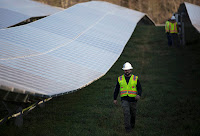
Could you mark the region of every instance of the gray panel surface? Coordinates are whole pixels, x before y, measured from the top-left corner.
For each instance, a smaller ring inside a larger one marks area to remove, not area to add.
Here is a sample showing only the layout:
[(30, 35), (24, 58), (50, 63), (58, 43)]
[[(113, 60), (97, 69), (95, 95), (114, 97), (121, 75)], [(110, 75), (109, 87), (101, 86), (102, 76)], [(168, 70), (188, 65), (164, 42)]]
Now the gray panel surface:
[(50, 96), (54, 96), (76, 90), (85, 86), (104, 75), (112, 66), (121, 54), (126, 44), (133, 32), (138, 22), (146, 14), (104, 2), (86, 2), (71, 7), (63, 11), (47, 17), (26, 25), (0, 30), (0, 85), (11, 87), (23, 90), (24, 93), (28, 92)]
[(192, 4), (185, 2), (184, 1), (188, 14), (193, 26), (197, 29), (200, 34), (200, 6)]
[(8, 9), (0, 8), (0, 28), (5, 28), (9, 26), (11, 26), (18, 23), (23, 21), (31, 17), (28, 16), (14, 11)]
[(29, 0), (0, 0), (0, 29), (3, 28), (5, 28), (19, 23), (28, 19), (32, 17), (40, 17), (50, 15), (63, 10), (63, 9), (50, 6), (44, 4)]

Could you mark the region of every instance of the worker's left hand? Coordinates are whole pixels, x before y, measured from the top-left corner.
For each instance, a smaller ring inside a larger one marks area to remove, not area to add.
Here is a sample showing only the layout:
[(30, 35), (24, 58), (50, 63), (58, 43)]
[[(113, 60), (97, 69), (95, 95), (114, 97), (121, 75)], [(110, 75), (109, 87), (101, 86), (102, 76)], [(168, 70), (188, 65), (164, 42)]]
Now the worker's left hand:
[(138, 95), (134, 98), (137, 100), (141, 99), (140, 98), (140, 96)]
[(114, 100), (113, 102), (116, 106), (117, 104), (117, 100)]

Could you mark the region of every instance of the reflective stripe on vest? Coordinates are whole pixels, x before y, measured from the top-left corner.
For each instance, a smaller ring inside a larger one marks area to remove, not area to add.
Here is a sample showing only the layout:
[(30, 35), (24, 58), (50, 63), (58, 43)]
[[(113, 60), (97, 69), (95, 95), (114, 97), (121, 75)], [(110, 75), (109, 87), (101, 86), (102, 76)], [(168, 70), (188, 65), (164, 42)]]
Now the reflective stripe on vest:
[(122, 76), (119, 77), (121, 82), (122, 79)]
[(178, 33), (177, 28), (177, 22), (173, 23), (170, 23), (169, 26), (170, 33)]
[(122, 94), (126, 94), (127, 92), (127, 90), (123, 91), (120, 91), (121, 96)]
[(127, 91), (128, 91), (128, 94), (133, 94), (137, 95), (137, 91), (133, 91), (129, 90), (124, 90), (126, 91), (120, 91), (120, 94), (123, 95), (123, 94), (127, 94)]
[(168, 21), (166, 21), (165, 26), (165, 31), (168, 32), (169, 32), (169, 26), (170, 22)]
[(119, 77), (118, 76), (118, 80), (120, 87), (120, 96), (123, 97), (125, 96), (134, 97), (137, 95), (137, 88), (136, 90), (137, 81), (138, 77), (134, 75), (133, 75), (130, 77), (128, 85), (127, 84), (126, 80), (124, 75), (123, 75)]
[(132, 75), (133, 76), (133, 80), (136, 81), (136, 77), (138, 76)]

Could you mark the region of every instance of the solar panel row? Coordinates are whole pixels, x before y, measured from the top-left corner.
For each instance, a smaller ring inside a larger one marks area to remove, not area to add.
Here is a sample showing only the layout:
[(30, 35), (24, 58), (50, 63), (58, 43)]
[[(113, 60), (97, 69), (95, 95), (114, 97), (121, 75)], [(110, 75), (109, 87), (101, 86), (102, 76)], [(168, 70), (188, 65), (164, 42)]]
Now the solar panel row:
[(63, 10), (61, 10), (61, 9), (43, 4), (34, 1), (28, 0), (0, 0), (0, 30), (1, 28), (5, 28), (11, 26), (12, 26), (28, 19), (34, 17), (40, 17), (50, 15)]
[(26, 25), (7, 29), (0, 30), (0, 85), (11, 87), (23, 90), (23, 93), (32, 93), (50, 96), (54, 96), (72, 91), (84, 87), (105, 74), (117, 60), (135, 28), (138, 22), (145, 14), (132, 10), (104, 2), (97, 2), (92, 2), (82, 3), (71, 7), (62, 12), (60, 12), (42, 19)]
[(184, 3), (185, 5), (190, 19), (192, 23), (192, 24), (198, 31), (200, 34), (200, 6), (199, 6), (185, 2)]

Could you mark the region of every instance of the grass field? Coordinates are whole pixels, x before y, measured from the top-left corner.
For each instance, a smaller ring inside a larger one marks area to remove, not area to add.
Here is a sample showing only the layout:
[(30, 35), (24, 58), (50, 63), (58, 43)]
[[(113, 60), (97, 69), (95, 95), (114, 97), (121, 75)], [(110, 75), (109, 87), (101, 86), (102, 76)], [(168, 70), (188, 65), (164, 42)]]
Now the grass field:
[[(121, 56), (105, 76), (86, 87), (74, 93), (55, 98), (48, 102), (43, 109), (38, 107), (24, 117), (24, 124), (22, 128), (15, 127), (12, 119), (8, 122), (0, 126), (0, 136), (10, 136), (14, 135), (23, 136), (103, 136), (122, 136), (126, 135), (143, 136), (200, 136), (200, 91), (199, 87), (200, 79), (200, 41), (191, 45), (186, 46), (183, 48), (167, 47), (166, 37), (164, 33), (164, 27), (142, 26), (138, 26), (132, 36), (125, 48)], [(134, 66), (133, 74), (138, 75), (143, 89), (142, 99), (138, 103), (138, 107), (136, 123), (136, 127), (131, 134), (125, 134), (122, 109), (120, 103), (120, 98), (118, 98), (118, 106), (113, 105), (113, 93), (116, 82), (119, 75), (123, 74), (122, 66), (127, 60)]]

